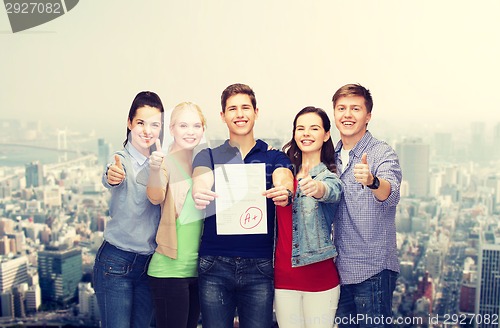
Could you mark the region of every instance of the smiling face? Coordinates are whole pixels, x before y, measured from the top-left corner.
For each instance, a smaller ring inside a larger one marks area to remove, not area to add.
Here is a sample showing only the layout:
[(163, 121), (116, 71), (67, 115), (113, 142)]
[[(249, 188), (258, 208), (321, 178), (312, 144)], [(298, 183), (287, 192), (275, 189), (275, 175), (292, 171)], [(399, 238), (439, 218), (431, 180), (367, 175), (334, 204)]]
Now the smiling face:
[(235, 94), (227, 99), (225, 110), (220, 114), (223, 121), (228, 127), (231, 137), (240, 137), (251, 136), (253, 139), (253, 128), (258, 115), (258, 109), (253, 107), (250, 97), (246, 94)]
[(149, 148), (155, 143), (160, 134), (162, 125), (161, 120), (161, 113), (159, 109), (147, 106), (138, 108), (132, 120), (128, 119), (128, 128), (130, 131), (129, 139), (133, 147), (137, 149), (142, 155), (149, 156), (150, 152)]
[(316, 153), (320, 154), (323, 145), (330, 137), (330, 131), (325, 131), (321, 117), (315, 113), (305, 113), (297, 118), (294, 134), (294, 139), (303, 155), (308, 154)]
[[(367, 110), (364, 97), (360, 96), (344, 96), (336, 100), (334, 110), (334, 114), (335, 124), (340, 133), (340, 135), (345, 149), (350, 149), (362, 138), (366, 131), (367, 125), (371, 118), (371, 114)], [(346, 148), (347, 145), (350, 148)]]
[(179, 150), (183, 149), (188, 150), (193, 150), (200, 142), (203, 136), (204, 130), (204, 124), (199, 114), (196, 109), (187, 108), (179, 111), (177, 115), (173, 119), (172, 123), (170, 125), (170, 132), (174, 139), (174, 143), (171, 150)]

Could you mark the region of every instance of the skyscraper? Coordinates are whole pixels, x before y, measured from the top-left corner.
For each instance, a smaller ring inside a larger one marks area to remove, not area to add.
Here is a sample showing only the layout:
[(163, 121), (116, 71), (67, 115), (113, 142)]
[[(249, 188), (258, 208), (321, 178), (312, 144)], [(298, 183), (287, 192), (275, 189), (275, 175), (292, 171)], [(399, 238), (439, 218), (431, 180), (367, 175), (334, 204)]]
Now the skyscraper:
[(454, 156), (453, 142), (452, 133), (438, 132), (434, 134), (434, 149), (433, 154), (437, 160), (448, 161)]
[[(498, 123), (494, 126), (493, 135), (493, 145), (499, 145), (500, 143), (500, 123)], [(492, 149), (491, 149), (494, 153), (493, 159), (497, 160), (500, 159), (500, 147), (492, 147)]]
[(106, 142), (103, 138), (99, 138), (98, 141), (98, 161), (100, 165), (105, 166), (109, 161), (110, 160), (111, 148), (110, 144)]
[(490, 160), (493, 156), (492, 152), (488, 150), (488, 141), (486, 137), (486, 126), (485, 122), (472, 122), (470, 128), (471, 126), (471, 136), (469, 146), (469, 158), (474, 161), (479, 163), (483, 163), (488, 160)]
[(40, 279), (40, 285), (42, 292), (42, 302), (55, 302), (61, 304), (65, 304), (71, 301), (76, 296), (78, 285), (82, 276), (82, 256), (81, 249), (76, 248), (60, 250), (48, 248), (44, 251), (38, 253), (38, 267)]
[[(478, 286), (476, 289), (476, 304), (475, 309), (477, 317), (483, 319), (481, 324), (476, 323), (476, 327), (487, 328), (493, 327), (498, 328), (500, 325), (498, 322), (500, 313), (500, 244), (495, 243), (496, 238), (492, 232), (485, 232), (481, 241), (478, 263)], [(495, 320), (494, 324), (491, 322)]]
[(429, 160), (430, 155), (429, 144), (424, 142), (418, 138), (413, 139), (408, 139), (396, 144), (396, 151), (398, 155), (403, 175), (403, 181), (407, 181), (409, 186), (409, 192), (410, 196), (421, 197), (427, 197), (429, 193)]
[(23, 283), (28, 283), (29, 279), (28, 272), (28, 260), (26, 256), (22, 256), (17, 258), (11, 259), (5, 259), (1, 261), (0, 266), (0, 293), (6, 293), (11, 292), (13, 287)]
[(25, 169), (26, 187), (38, 187), (43, 185), (43, 180), (44, 176), (43, 172), (43, 168), (40, 162), (36, 161), (35, 161), (25, 165)]

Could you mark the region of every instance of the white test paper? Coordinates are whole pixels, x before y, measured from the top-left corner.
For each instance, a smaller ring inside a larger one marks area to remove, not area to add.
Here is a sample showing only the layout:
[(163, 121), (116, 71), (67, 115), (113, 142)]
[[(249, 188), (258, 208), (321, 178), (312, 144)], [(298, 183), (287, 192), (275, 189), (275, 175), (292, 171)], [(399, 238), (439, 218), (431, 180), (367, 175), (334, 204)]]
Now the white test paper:
[(215, 165), (215, 191), (218, 196), (216, 200), (216, 217), (217, 235), (223, 235), (263, 234), (267, 233), (267, 212), (266, 197), (261, 194), (266, 190), (265, 163), (257, 163), (255, 164), (237, 164)]

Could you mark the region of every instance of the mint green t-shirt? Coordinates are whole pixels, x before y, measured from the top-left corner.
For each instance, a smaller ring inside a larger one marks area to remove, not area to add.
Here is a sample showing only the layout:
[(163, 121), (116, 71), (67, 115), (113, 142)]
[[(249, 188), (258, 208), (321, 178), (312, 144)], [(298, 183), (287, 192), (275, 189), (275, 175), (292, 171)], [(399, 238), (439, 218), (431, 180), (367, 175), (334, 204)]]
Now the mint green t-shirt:
[(155, 252), (152, 257), (148, 270), (148, 275), (158, 278), (177, 278), (198, 277), (197, 268), (198, 252), (203, 223), (202, 211), (196, 210), (190, 187), (188, 192), (181, 212), (176, 221), (176, 227), (178, 247), (177, 259), (173, 259), (167, 256)]

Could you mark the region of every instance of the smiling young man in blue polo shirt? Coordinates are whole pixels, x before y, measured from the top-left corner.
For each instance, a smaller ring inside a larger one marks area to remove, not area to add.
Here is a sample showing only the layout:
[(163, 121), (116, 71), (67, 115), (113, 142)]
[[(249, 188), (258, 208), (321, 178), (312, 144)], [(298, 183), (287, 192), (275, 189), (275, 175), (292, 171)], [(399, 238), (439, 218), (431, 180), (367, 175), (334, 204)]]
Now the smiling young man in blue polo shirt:
[[(254, 92), (249, 86), (242, 84), (232, 84), (224, 90), (221, 97), (222, 112), (220, 114), (229, 131), (229, 139), (222, 145), (213, 149), (205, 149), (195, 157), (193, 165), (193, 197), (198, 208), (207, 210), (199, 253), (199, 283), (201, 311), (204, 328), (232, 328), (236, 309), (241, 327), (252, 327), (267, 328), (273, 325), (273, 305), (274, 285), (273, 254), (275, 214), (275, 206), (285, 206), (289, 204), (293, 182), (290, 161), (284, 153), (276, 150), (269, 150), (267, 144), (261, 140), (255, 139), (253, 130), (258, 111)], [(214, 164), (243, 164), (264, 163), (266, 172), (266, 190), (263, 194), (267, 198), (267, 232), (260, 234), (245, 234), (223, 235), (217, 234), (215, 203), (217, 196), (214, 191)]]

